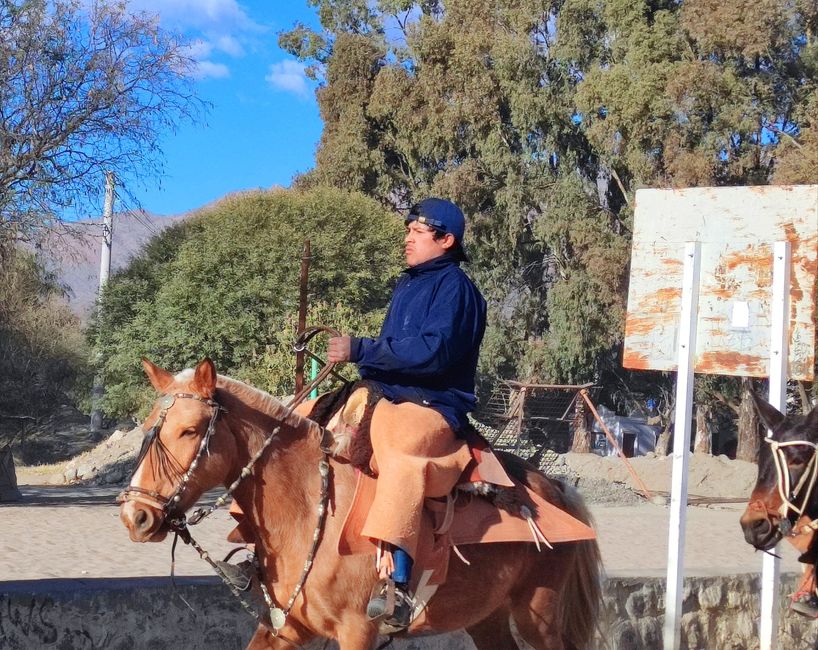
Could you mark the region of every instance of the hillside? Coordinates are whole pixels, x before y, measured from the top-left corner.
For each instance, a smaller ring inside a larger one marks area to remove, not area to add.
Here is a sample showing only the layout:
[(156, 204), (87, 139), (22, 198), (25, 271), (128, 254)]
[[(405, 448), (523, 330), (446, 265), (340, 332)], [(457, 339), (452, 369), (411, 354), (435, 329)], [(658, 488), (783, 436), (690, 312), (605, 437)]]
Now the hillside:
[[(38, 254), (56, 274), (60, 283), (68, 289), (67, 300), (72, 310), (85, 322), (93, 307), (99, 284), (100, 251), (102, 240), (101, 220), (85, 220), (68, 225), (69, 235), (53, 235), (38, 249)], [(163, 217), (144, 212), (122, 212), (114, 215), (111, 261), (112, 273), (124, 267), (150, 239), (171, 225), (186, 218), (187, 214)]]

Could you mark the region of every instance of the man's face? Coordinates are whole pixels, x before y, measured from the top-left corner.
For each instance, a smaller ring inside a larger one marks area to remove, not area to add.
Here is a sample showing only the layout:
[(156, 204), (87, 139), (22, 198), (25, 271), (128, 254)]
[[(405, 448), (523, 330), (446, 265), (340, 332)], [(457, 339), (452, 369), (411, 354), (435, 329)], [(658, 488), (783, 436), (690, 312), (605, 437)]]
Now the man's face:
[(438, 257), (442, 255), (454, 245), (454, 238), (451, 234), (447, 234), (435, 240), (435, 231), (426, 225), (411, 220), (406, 226), (405, 247), (405, 258), (408, 266), (413, 267)]

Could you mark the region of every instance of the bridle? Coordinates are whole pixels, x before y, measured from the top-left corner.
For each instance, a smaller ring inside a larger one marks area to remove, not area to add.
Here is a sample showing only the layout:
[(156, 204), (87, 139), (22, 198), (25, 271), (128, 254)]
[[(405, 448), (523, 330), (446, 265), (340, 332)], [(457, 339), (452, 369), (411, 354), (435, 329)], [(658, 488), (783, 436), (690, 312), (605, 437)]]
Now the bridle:
[[(793, 530), (788, 517), (791, 511), (800, 517), (804, 515), (809, 502), (818, 477), (818, 444), (804, 440), (795, 440), (780, 442), (769, 437), (764, 440), (769, 444), (777, 477), (776, 486), (782, 502), (778, 513), (781, 518), (779, 529), (784, 536), (797, 534), (798, 530)], [(799, 446), (810, 447), (812, 453), (796, 485), (792, 486), (789, 468), (783, 448)], [(807, 532), (818, 530), (818, 518), (800, 526), (801, 532)]]
[(220, 413), (226, 410), (214, 400), (189, 393), (163, 394), (157, 401), (160, 410), (157, 420), (145, 435), (143, 446), (134, 469), (133, 478), (150, 449), (151, 445), (158, 444), (160, 433), (168, 412), (174, 405), (178, 399), (192, 399), (203, 403), (213, 409), (206, 432), (203, 436), (196, 454), (186, 471), (182, 475), (178, 483), (170, 496), (164, 496), (157, 492), (129, 484), (117, 497), (117, 502), (135, 501), (140, 502), (160, 510), (163, 516), (172, 526), (173, 520), (173, 510), (181, 500), (192, 473), (198, 466), (201, 458), (206, 451), (209, 455), (209, 447), (210, 441), (215, 431), (216, 422)]
[[(175, 514), (174, 509), (181, 500), (185, 490), (204, 453), (209, 453), (209, 446), (219, 414), (227, 411), (215, 400), (188, 393), (164, 394), (157, 401), (161, 409), (157, 421), (147, 433), (134, 470), (134, 475), (151, 446), (159, 441), (159, 434), (169, 411), (178, 399), (195, 399), (213, 408), (208, 426), (194, 458), (170, 496), (166, 498), (157, 492), (129, 485), (117, 498), (117, 502), (137, 501), (161, 510), (164, 520), (175, 534), (172, 555), (178, 538), (193, 546), (202, 559), (206, 560), (241, 604), (259, 623), (271, 626), (274, 635), (291, 644), (295, 644), (279, 634), (298, 596), (301, 592), (311, 569), (321, 539), (329, 504), (330, 458), (335, 440), (331, 432), (322, 426), (319, 446), (322, 454), (318, 467), (321, 483), (316, 525), (313, 532), (312, 541), (300, 578), (285, 606), (277, 606), (263, 580), (260, 566), (256, 563), (260, 586), (269, 611), (268, 621), (264, 621), (254, 607), (248, 603), (224, 572), (205, 550), (192, 537), (187, 526), (195, 525), (226, 504), (243, 479), (250, 475), (255, 464), (277, 437), (282, 426), (294, 412), (294, 408), (331, 374), (346, 380), (334, 372), (334, 363), (328, 363), (287, 405), (287, 412), (226, 490), (210, 507), (197, 509), (188, 519), (184, 513)], [(318, 333), (325, 332), (333, 336), (340, 336), (339, 332), (329, 327), (319, 326), (306, 329), (300, 333), (292, 349), (297, 352), (304, 352), (319, 361), (321, 361), (306, 349), (306, 344)], [(170, 574), (173, 578), (173, 561)]]

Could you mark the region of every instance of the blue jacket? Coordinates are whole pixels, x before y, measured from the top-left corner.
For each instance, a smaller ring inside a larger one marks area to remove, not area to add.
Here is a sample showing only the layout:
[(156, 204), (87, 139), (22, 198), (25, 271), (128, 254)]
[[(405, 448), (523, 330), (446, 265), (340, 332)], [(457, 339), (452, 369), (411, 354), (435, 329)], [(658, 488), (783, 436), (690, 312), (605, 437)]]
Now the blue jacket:
[(447, 254), (406, 270), (399, 280), (378, 338), (351, 338), (351, 360), (357, 364), (362, 378), (376, 382), (382, 389), (386, 398), (396, 403), (411, 402), (429, 406), (440, 412), (454, 430), (459, 430), (467, 422), (466, 413), (476, 408), (475, 378), (479, 349), (486, 326), (486, 301), (453, 257)]

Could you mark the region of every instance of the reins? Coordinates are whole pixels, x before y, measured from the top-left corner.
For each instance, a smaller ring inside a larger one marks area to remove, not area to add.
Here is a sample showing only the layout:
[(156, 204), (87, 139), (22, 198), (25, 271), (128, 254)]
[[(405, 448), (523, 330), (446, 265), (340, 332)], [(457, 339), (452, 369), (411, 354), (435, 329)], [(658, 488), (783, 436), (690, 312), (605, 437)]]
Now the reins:
[[(266, 437), (261, 446), (222, 495), (209, 507), (196, 509), (188, 519), (184, 513), (173, 518), (173, 508), (180, 502), (184, 491), (203, 454), (209, 451), (209, 445), (219, 413), (226, 410), (214, 400), (187, 393), (167, 394), (159, 398), (160, 412), (157, 421), (147, 434), (135, 467), (134, 474), (151, 447), (157, 442), (168, 411), (175, 403), (176, 399), (196, 399), (214, 408), (207, 431), (203, 437), (196, 455), (169, 498), (158, 493), (129, 485), (117, 498), (118, 502), (133, 500), (160, 509), (170, 529), (175, 534), (172, 552), (172, 578), (176, 541), (180, 538), (195, 549), (201, 558), (209, 564), (243, 606), (260, 624), (265, 623), (253, 606), (245, 600), (237, 588), (205, 550), (192, 538), (188, 526), (198, 524), (228, 502), (242, 481), (252, 473), (253, 467), (277, 437), (281, 428), (294, 413), (294, 409), (331, 374), (346, 380), (334, 371), (334, 363), (327, 363), (313, 380), (291, 399), (285, 406), (287, 410), (280, 422)], [(307, 580), (321, 539), (329, 503), (330, 458), (335, 438), (322, 426), (319, 447), (322, 453), (318, 468), (321, 483), (317, 519), (312, 538), (312, 542), (298, 582), (284, 608), (278, 606), (266, 586), (257, 560), (255, 564), (259, 577), (259, 582), (268, 610), (269, 621), (273, 634), (292, 645), (297, 645), (279, 634)], [(303, 330), (292, 347), (295, 352), (305, 352), (312, 358), (318, 358), (306, 349), (307, 343), (319, 333), (324, 332), (334, 336), (340, 336), (339, 332), (329, 327), (319, 326)]]
[[(796, 531), (791, 530), (788, 517), (790, 511), (794, 512), (799, 516), (803, 516), (809, 503), (818, 475), (818, 444), (804, 440), (796, 440), (784, 442), (779, 442), (771, 438), (764, 438), (770, 447), (777, 476), (777, 489), (782, 502), (779, 511), (782, 523), (779, 527), (784, 535), (795, 535)], [(794, 489), (791, 485), (790, 473), (784, 452), (785, 447), (807, 446), (812, 449), (812, 454)], [(818, 519), (813, 519), (800, 527), (803, 532), (818, 530)], [(800, 505), (796, 505), (795, 501), (800, 497)]]

